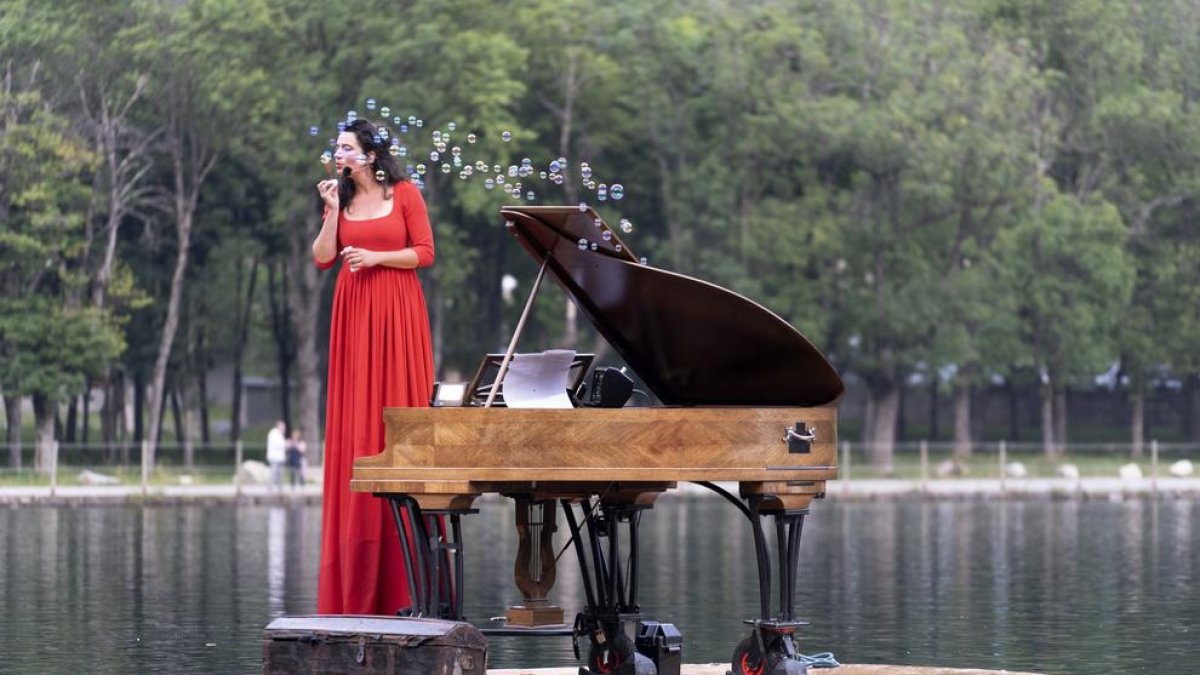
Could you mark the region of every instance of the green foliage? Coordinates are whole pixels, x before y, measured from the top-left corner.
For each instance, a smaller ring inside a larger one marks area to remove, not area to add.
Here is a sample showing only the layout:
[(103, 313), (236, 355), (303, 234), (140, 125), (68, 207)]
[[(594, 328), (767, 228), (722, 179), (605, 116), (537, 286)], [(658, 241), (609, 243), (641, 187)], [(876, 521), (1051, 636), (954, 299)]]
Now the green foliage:
[[(539, 166), (562, 154), (626, 185), (629, 198), (597, 205), (610, 222), (629, 216), (638, 229), (624, 240), (653, 263), (727, 286), (765, 304), (806, 333), (840, 366), (882, 391), (914, 373), (953, 372), (975, 384), (995, 374), (1042, 371), (1062, 383), (1087, 383), (1117, 360), (1128, 374), (1199, 372), (1200, 244), (1195, 222), (1200, 175), (1200, 10), (1188, 3), (1014, 0), (822, 2), (655, 0), (619, 3), (537, 0), (520, 3), (348, 0), (334, 10), (298, 0), (71, 1), (64, 13), (27, 0), (0, 0), (0, 55), (19, 86), (4, 94), (5, 130), (0, 140), (0, 269), (7, 298), (33, 292), (61, 307), (89, 281), (87, 223), (110, 207), (99, 195), (106, 173), (80, 139), (89, 117), (76, 91), (128, 91), (144, 75), (151, 96), (130, 115), (130, 124), (165, 140), (150, 151), (146, 204), (125, 220), (112, 286), (121, 312), (141, 308), (122, 328), (136, 363), (157, 340), (162, 307), (144, 301), (165, 296), (175, 236), (161, 196), (176, 193), (165, 138), (186, 138), (185, 160), (210, 151), (220, 158), (199, 196), (187, 295), (214, 355), (231, 354), (234, 270), (253, 254), (267, 261), (307, 259), (295, 233), (315, 226), (313, 184), (324, 176), (316, 158), (340, 116), (370, 95), (400, 114), (424, 116), (427, 132), (449, 121), (480, 134), (479, 148), (511, 164), (528, 155)], [(499, 223), (500, 193), (432, 172), (425, 188), (438, 242), (438, 264), (423, 277), (442, 326), (443, 370), (466, 371), (510, 329), (536, 269)], [(558, 344), (565, 327), (560, 293), (548, 292), (527, 328), (527, 350)], [(563, 186), (539, 190), (547, 203), (595, 202), (573, 174)], [(518, 302), (503, 304), (499, 281), (506, 273), (518, 277)], [(584, 325), (577, 347), (590, 350), (593, 336)], [(170, 125), (184, 122), (191, 131), (181, 137)]]

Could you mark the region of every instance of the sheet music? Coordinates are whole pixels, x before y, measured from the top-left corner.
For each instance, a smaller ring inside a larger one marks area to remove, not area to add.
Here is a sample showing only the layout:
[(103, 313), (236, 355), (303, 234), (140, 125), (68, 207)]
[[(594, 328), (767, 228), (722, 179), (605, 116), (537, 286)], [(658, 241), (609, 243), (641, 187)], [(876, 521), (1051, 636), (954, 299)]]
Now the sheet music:
[(529, 354), (514, 354), (502, 385), (505, 403), (508, 408), (573, 408), (567, 389), (570, 367), (577, 353), (573, 350), (549, 350), (541, 353)]

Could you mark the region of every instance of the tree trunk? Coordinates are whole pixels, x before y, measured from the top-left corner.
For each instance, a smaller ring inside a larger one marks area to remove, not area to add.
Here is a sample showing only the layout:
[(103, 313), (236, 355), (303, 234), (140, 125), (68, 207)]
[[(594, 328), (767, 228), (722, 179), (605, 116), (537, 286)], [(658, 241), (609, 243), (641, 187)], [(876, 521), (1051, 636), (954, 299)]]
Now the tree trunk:
[(897, 441), (904, 442), (908, 440), (907, 417), (908, 398), (904, 385), (897, 386), (898, 406), (895, 437)]
[(278, 289), (276, 281), (276, 267), (272, 264), (268, 269), (268, 303), (270, 308), (272, 333), (276, 348), (276, 366), (280, 389), (280, 417), (290, 429), (294, 427), (291, 412), (290, 389), (290, 368), (295, 356), (292, 344), (292, 329), (286, 317), (287, 313), (288, 282), (286, 272), (280, 268), (279, 283), (284, 288)]
[(145, 419), (145, 396), (146, 384), (140, 371), (134, 371), (134, 397), (133, 404), (134, 408), (133, 421), (133, 441), (138, 444), (141, 444), (145, 438), (144, 417)]
[(1051, 382), (1047, 381), (1042, 383), (1039, 389), (1041, 404), (1041, 426), (1043, 450), (1045, 456), (1049, 459), (1056, 459), (1056, 453), (1054, 438), (1054, 392)]
[(239, 304), (238, 308), (233, 359), (234, 365), (232, 388), (232, 399), (230, 434), (230, 440), (235, 443), (241, 439), (242, 427), (242, 401), (244, 381), (244, 359), (247, 342), (253, 298), (257, 279), (259, 260), (257, 256), (249, 258), (250, 268), (248, 275), (244, 275), (243, 270), (246, 261), (238, 261), (236, 269), (236, 286)]
[(971, 402), (971, 386), (963, 377), (955, 379), (954, 390), (954, 436), (953, 455), (955, 459), (964, 460), (970, 457), (972, 453), (971, 420), (972, 407)]
[(1055, 392), (1054, 401), (1054, 414), (1056, 454), (1061, 457), (1068, 442), (1067, 427), (1068, 422), (1067, 417), (1067, 402), (1068, 394), (1066, 386), (1058, 388)]
[(1184, 376), (1183, 411), (1181, 417), (1181, 426), (1182, 438), (1187, 442), (1195, 442), (1200, 441), (1200, 415), (1196, 415), (1197, 389), (1200, 384), (1200, 375), (1192, 373)]
[(939, 381), (936, 372), (932, 379), (932, 383), (929, 394), (929, 431), (928, 436), (931, 441), (936, 441), (939, 435), (939, 413), (938, 409), (939, 403)]
[(7, 429), (6, 439), (9, 449), (10, 468), (19, 471), (22, 467), (22, 441), (21, 437), (22, 425), (22, 412), (21, 407), (22, 397), (15, 394), (6, 394), (4, 397)]
[(1131, 384), (1131, 456), (1136, 459), (1142, 458), (1144, 454), (1144, 430), (1145, 408), (1145, 391), (1138, 377)]
[(875, 412), (871, 426), (873, 431), (869, 449), (872, 466), (889, 476), (893, 471), (895, 436), (900, 404), (900, 389), (894, 384), (889, 384), (878, 392), (872, 392), (876, 399)]
[(35, 418), (36, 436), (34, 462), (34, 469), (40, 472), (48, 473), (54, 466), (56, 460), (55, 433), (55, 424), (59, 405), (57, 401), (47, 396), (40, 394), (35, 394), (32, 398)]
[(92, 389), (92, 385), (90, 381), (85, 389), (81, 404), (80, 443), (87, 446), (89, 439), (90, 398)]
[(1017, 388), (1015, 382), (1009, 377), (1006, 382), (1009, 402), (1009, 439), (1013, 442), (1019, 442), (1021, 434), (1018, 417), (1019, 411), (1019, 400)]
[(72, 444), (77, 441), (78, 409), (79, 396), (72, 396), (68, 404), (66, 420), (64, 427), (63, 442), (68, 444)]
[[(161, 420), (166, 397), (166, 371), (180, 319), (180, 307), (187, 264), (193, 213), (180, 204), (177, 208), (178, 228), (177, 254), (168, 298), (167, 313), (152, 374), (148, 438), (149, 442), (144, 445), (143, 462), (150, 473), (154, 471), (157, 446), (161, 433)], [(182, 186), (177, 186), (177, 201), (183, 200)]]
[(861, 440), (864, 445), (869, 444), (872, 442), (876, 403), (873, 395), (868, 387), (867, 396), (864, 405), (861, 433)]
[(288, 285), (287, 299), (291, 324), (296, 340), (296, 359), (299, 381), (299, 406), (298, 427), (308, 441), (310, 456), (308, 460), (313, 463), (323, 462), (323, 443), (322, 424), (324, 417), (321, 402), (321, 390), (324, 377), (321, 367), (321, 356), (318, 344), (318, 322), (324, 289), (332, 275), (322, 275), (311, 261), (310, 244), (316, 235), (317, 215), (301, 214), (298, 218), (304, 225), (292, 228), (293, 236), (289, 237), (290, 255), (287, 262), (294, 283)]

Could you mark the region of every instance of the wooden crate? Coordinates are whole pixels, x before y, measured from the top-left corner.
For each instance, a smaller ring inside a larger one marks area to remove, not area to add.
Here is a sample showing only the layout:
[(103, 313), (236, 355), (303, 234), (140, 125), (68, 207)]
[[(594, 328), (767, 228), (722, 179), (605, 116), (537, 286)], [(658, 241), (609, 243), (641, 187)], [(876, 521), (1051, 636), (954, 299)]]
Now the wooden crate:
[(265, 628), (263, 666), (263, 675), (314, 674), (374, 675), (381, 674), (462, 675), (486, 675), (486, 639), (480, 631), (469, 624), (442, 620), (376, 616), (292, 616), (275, 619)]

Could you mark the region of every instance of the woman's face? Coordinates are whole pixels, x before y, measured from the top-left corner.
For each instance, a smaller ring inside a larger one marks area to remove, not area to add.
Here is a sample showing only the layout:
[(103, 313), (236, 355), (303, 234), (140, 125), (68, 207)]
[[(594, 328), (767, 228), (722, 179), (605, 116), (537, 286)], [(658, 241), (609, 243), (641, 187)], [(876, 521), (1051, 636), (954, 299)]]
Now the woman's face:
[(343, 131), (338, 135), (334, 156), (338, 173), (342, 173), (343, 168), (350, 168), (353, 175), (366, 170), (370, 167), (374, 159), (373, 155), (367, 155), (363, 153), (363, 149), (354, 133), (347, 131)]

